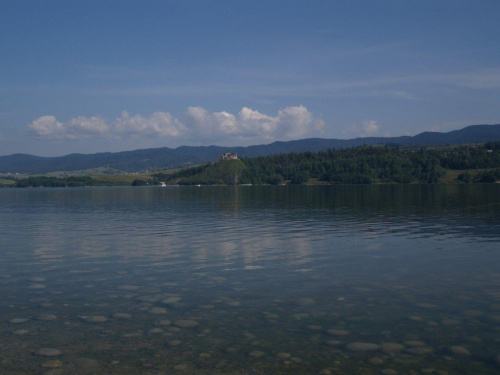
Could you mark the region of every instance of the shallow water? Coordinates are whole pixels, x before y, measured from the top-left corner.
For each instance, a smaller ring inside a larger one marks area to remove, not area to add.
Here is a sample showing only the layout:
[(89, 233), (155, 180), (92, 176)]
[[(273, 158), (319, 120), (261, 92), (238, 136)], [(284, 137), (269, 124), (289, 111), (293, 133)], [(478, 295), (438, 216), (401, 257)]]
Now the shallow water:
[[(500, 185), (410, 186), (108, 188), (0, 190), (0, 373), (5, 374), (329, 374), (497, 374), (500, 370), (500, 239)], [(39, 351), (47, 347), (57, 351)]]

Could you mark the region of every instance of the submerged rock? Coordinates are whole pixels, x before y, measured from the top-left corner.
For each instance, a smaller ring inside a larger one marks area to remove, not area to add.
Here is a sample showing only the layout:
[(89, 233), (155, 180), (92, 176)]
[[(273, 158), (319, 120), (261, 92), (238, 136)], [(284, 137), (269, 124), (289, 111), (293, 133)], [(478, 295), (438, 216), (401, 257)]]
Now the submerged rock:
[(385, 375), (398, 375), (398, 371), (397, 371), (393, 369), (387, 368), (386, 369), (382, 369), (380, 372)]
[(296, 301), (297, 305), (304, 306), (313, 305), (317, 302), (312, 298), (301, 298)]
[(52, 314), (42, 314), (36, 318), (37, 320), (48, 321), (52, 321), (57, 319), (57, 316)]
[(347, 344), (347, 349), (354, 351), (373, 351), (378, 350), (380, 349), (380, 345), (372, 343), (357, 342)]
[(324, 343), (326, 343), (326, 345), (331, 346), (341, 346), (342, 344), (342, 342), (338, 340), (328, 340)]
[(322, 326), (316, 325), (308, 325), (305, 327), (309, 330), (315, 331), (319, 331), (323, 329)]
[(113, 318), (120, 319), (128, 319), (132, 317), (132, 315), (128, 313), (116, 313), (112, 315)]
[(84, 357), (80, 357), (73, 360), (73, 364), (80, 372), (84, 371), (85, 372), (90, 372), (94, 373), (94, 372), (99, 366), (99, 362), (96, 360), (90, 358)]
[(27, 287), (28, 289), (39, 290), (37, 289), (42, 289), (46, 288), (46, 285), (37, 283), (36, 284), (32, 284)]
[(37, 350), (32, 353), (33, 355), (38, 356), (49, 357), (58, 356), (62, 355), (62, 352), (60, 350), (52, 348), (42, 348)]
[(434, 350), (432, 348), (423, 346), (418, 346), (420, 347), (415, 347), (409, 348), (405, 350), (407, 354), (408, 353), (414, 355), (423, 355), (432, 354)]
[(406, 348), (402, 345), (398, 343), (382, 343), (381, 346), (381, 350), (385, 353), (387, 354), (400, 352), (401, 351), (405, 349)]
[(291, 354), (289, 353), (277, 353), (277, 358), (280, 359), (287, 359), (291, 358)]
[(42, 277), (32, 277), (34, 278), (30, 278), (29, 281), (36, 282), (42, 282), (46, 281), (46, 279)]
[(177, 347), (178, 346), (181, 344), (181, 341), (176, 339), (177, 340), (172, 340), (167, 343), (167, 346), (173, 347)]
[(157, 334), (165, 332), (162, 330), (164, 329), (158, 328), (152, 328), (154, 329), (150, 329), (148, 332), (148, 334)]
[(29, 330), (25, 329), (20, 329), (22, 330), (17, 330), (13, 332), (13, 334), (18, 335), (23, 335), (29, 333)]
[(42, 367), (45, 368), (57, 368), (62, 366), (64, 364), (59, 360), (50, 360), (42, 364)]
[(194, 320), (190, 320), (184, 319), (182, 320), (178, 320), (174, 322), (174, 325), (181, 328), (190, 328), (198, 326), (200, 324), (196, 321)]
[(384, 363), (384, 359), (379, 357), (373, 357), (368, 360), (368, 362), (371, 364), (376, 365), (380, 365)]
[(81, 319), (86, 322), (91, 323), (100, 323), (105, 322), (109, 319), (107, 317), (101, 316), (82, 316)]
[(57, 368), (56, 369), (52, 369), (48, 371), (43, 373), (43, 375), (65, 375), (66, 373), (65, 369)]
[(465, 348), (461, 346), (451, 346), (449, 349), (449, 350), (452, 354), (457, 355), (469, 356), (471, 355), (470, 351)]
[(331, 335), (340, 336), (345, 336), (349, 335), (349, 331), (340, 329), (328, 329), (327, 332), (328, 333)]
[(148, 313), (153, 314), (166, 314), (167, 312), (168, 311), (164, 308), (158, 307), (152, 307), (148, 312)]
[(170, 297), (161, 301), (163, 304), (170, 305), (175, 304), (181, 301), (183, 299), (180, 297)]
[(180, 365), (175, 365), (174, 368), (175, 370), (180, 371), (184, 371), (188, 370), (188, 365), (186, 364), (178, 364)]
[(261, 351), (253, 351), (249, 353), (249, 356), (256, 358), (257, 358), (261, 357), (265, 355), (265, 353)]
[(442, 324), (446, 326), (450, 326), (459, 325), (461, 322), (459, 320), (455, 319), (448, 318), (450, 319), (444, 319), (442, 320)]
[(10, 320), (9, 323), (16, 324), (20, 324), (28, 321), (30, 319), (28, 318), (14, 318)]

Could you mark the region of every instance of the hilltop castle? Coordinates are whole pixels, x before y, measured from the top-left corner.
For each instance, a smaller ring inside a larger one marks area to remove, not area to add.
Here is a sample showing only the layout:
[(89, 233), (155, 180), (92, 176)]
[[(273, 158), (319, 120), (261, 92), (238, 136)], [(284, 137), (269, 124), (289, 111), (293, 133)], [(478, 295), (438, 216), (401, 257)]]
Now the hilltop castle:
[(237, 160), (238, 158), (237, 154), (235, 153), (226, 153), (219, 156), (217, 161), (220, 162), (226, 160)]

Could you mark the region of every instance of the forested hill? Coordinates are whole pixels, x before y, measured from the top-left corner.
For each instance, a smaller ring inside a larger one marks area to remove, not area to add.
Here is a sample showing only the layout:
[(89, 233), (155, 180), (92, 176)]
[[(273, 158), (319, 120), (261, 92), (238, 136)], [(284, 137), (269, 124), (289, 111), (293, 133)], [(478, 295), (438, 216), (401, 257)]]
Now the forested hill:
[(151, 184), (157, 184), (160, 180), (172, 184), (193, 185), (271, 184), (303, 184), (312, 179), (313, 183), (334, 184), (406, 183), (440, 183), (448, 171), (454, 170), (455, 181), (468, 182), (494, 182), (500, 179), (500, 142), (488, 142), (480, 145), (468, 145), (444, 147), (412, 147), (364, 146), (316, 152), (291, 153), (223, 161), (180, 170), (171, 174), (156, 173), (152, 177)]
[(74, 154), (58, 157), (40, 157), (24, 154), (17, 154), (6, 156), (0, 156), (0, 173), (25, 173), (32, 174), (56, 171), (75, 171), (102, 168), (126, 172), (132, 172), (182, 167), (215, 161), (219, 155), (228, 152), (234, 152), (243, 157), (254, 157), (293, 152), (317, 152), (332, 149), (347, 148), (364, 145), (388, 145), (415, 146), (448, 145), (482, 143), (490, 141), (500, 141), (500, 124), (495, 125), (474, 125), (458, 130), (446, 133), (426, 132), (414, 136), (392, 137), (379, 137), (359, 138), (347, 140), (314, 138), (284, 142), (276, 142), (266, 145), (259, 145), (244, 147), (203, 146), (198, 147), (184, 146), (174, 149), (165, 147), (113, 153), (79, 154)]

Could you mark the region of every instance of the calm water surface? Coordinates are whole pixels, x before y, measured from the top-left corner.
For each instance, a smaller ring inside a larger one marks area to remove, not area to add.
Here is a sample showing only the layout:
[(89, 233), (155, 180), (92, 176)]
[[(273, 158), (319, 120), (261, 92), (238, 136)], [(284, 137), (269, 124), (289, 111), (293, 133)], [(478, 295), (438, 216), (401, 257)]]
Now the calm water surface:
[(110, 188), (0, 190), (0, 374), (222, 374), (499, 374), (500, 366), (500, 185), (464, 186), (409, 186)]

